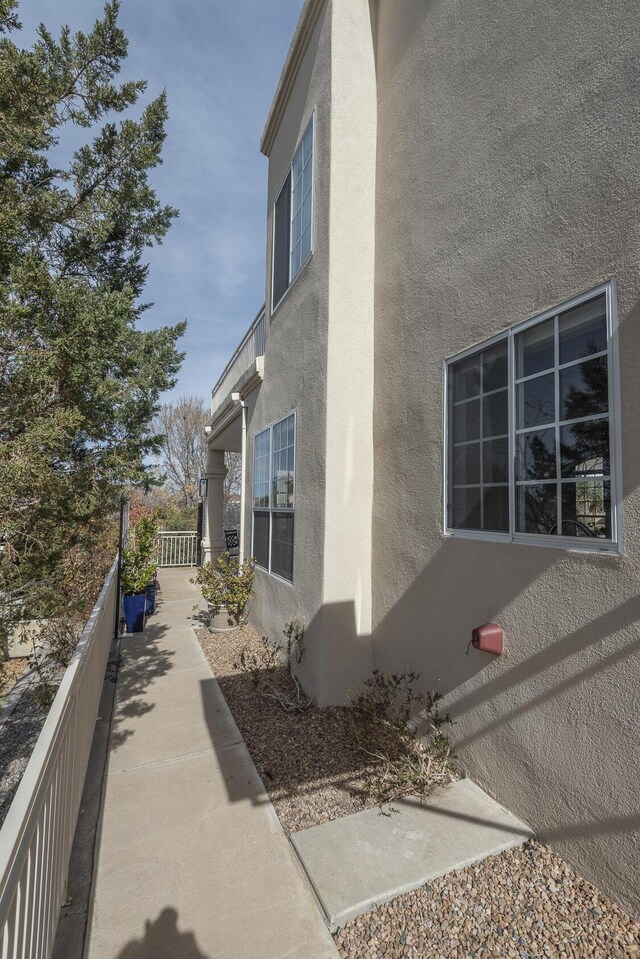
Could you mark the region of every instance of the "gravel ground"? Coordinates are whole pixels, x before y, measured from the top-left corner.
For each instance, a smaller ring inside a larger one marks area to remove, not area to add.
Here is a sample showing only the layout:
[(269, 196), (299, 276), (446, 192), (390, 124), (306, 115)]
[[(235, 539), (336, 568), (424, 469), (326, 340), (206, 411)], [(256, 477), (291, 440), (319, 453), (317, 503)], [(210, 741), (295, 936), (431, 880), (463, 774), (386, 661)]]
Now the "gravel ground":
[[(239, 652), (244, 646), (258, 653), (262, 647), (259, 637), (248, 626), (232, 633), (212, 634), (203, 628), (197, 630), (197, 635), (284, 828), (289, 833), (350, 814), (375, 805), (366, 786), (374, 767), (352, 746), (348, 710), (341, 708), (320, 709), (312, 705), (305, 713), (289, 714), (276, 702), (257, 695), (250, 677), (236, 669)], [(284, 667), (273, 680), (280, 689), (292, 692), (292, 684)]]
[[(640, 959), (640, 926), (538, 841), (530, 841), (523, 846), (489, 858), (397, 898), (346, 925), (333, 938), (343, 959), (606, 959)], [(202, 628), (196, 633), (285, 830), (289, 833), (350, 814), (375, 805), (365, 785), (376, 769), (352, 747), (348, 711), (340, 708), (320, 709), (313, 707), (303, 714), (286, 714), (278, 703), (258, 697), (249, 676), (240, 672), (236, 665), (241, 647), (259, 652), (261, 639), (247, 627), (232, 633), (215, 635)], [(292, 689), (286, 669), (282, 669), (276, 680), (282, 689)]]
[(29, 687), (0, 732), (0, 828), (4, 821), (45, 720), (46, 715), (36, 701), (33, 690)]
[(578, 876), (566, 863), (537, 841), (531, 842), (441, 878), (411, 893), (405, 894), (346, 925), (333, 937), (343, 959), (484, 959), (557, 959), (636, 959), (640, 954), (640, 926), (593, 886)]

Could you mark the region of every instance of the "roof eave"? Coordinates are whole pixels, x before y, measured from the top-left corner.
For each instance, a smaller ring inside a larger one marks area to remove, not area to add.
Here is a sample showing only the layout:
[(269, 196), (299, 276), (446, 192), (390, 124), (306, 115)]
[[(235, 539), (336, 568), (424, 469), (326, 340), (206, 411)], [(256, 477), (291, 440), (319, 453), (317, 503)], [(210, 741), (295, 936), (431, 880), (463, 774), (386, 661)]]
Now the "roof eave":
[(270, 153), (300, 66), (322, 9), (327, 0), (305, 0), (288, 52), (260, 142), (260, 149), (263, 154), (268, 157)]

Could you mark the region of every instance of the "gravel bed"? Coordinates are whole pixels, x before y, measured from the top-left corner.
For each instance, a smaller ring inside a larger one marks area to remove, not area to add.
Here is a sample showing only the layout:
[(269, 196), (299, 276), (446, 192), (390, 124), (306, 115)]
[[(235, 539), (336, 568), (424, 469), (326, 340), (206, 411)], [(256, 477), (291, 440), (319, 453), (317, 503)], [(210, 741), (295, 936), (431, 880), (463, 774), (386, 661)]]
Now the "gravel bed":
[(47, 715), (37, 703), (33, 688), (29, 687), (22, 696), (17, 706), (0, 732), (0, 828), (3, 824)]
[[(257, 653), (263, 648), (260, 639), (249, 626), (230, 633), (212, 634), (203, 628), (196, 631), (200, 642), (285, 831), (289, 833), (376, 806), (367, 788), (374, 767), (352, 744), (348, 711), (341, 707), (321, 709), (313, 706), (303, 713), (289, 714), (276, 702), (258, 695), (249, 676), (236, 667), (240, 651), (244, 646)], [(273, 681), (283, 691), (294, 692), (286, 669), (282, 668)]]
[[(533, 841), (448, 875), (373, 910), (348, 924), (333, 936), (342, 959), (640, 959), (640, 926), (593, 886), (578, 876), (571, 867), (538, 841)], [(347, 709), (312, 707), (303, 714), (286, 714), (278, 703), (257, 696), (250, 677), (238, 670), (237, 661), (242, 647), (259, 653), (261, 640), (248, 626), (228, 634), (211, 634), (205, 629), (197, 629), (197, 635), (284, 828), (289, 833), (375, 806), (366, 785), (376, 769), (353, 746)], [(283, 667), (275, 681), (282, 690), (292, 691), (287, 671)]]
[(482, 862), (450, 874), (373, 910), (348, 924), (333, 936), (342, 959), (515, 959), (636, 959), (640, 954), (640, 926), (593, 886), (581, 878), (561, 859), (537, 841), (533, 840), (523, 846), (488, 858)]

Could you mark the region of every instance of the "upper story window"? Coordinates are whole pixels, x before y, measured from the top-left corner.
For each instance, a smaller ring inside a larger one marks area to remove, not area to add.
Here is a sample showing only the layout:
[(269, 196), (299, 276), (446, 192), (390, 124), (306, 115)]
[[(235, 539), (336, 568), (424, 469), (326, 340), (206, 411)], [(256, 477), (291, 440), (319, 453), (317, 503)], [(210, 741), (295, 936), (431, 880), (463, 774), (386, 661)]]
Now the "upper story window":
[(274, 574), (292, 582), (293, 574), (294, 510), (296, 418), (293, 413), (256, 435), (254, 445), (254, 476), (253, 555), (256, 559), (257, 565)]
[(313, 168), (313, 116), (296, 151), (290, 168), (274, 206), (273, 262), (273, 284), (272, 303), (275, 308), (311, 254), (312, 248)]
[(447, 471), (446, 532), (595, 549), (615, 549), (619, 544), (619, 476), (616, 470), (618, 455), (615, 427), (618, 415), (612, 344), (614, 329), (613, 284), (607, 285), (447, 362)]

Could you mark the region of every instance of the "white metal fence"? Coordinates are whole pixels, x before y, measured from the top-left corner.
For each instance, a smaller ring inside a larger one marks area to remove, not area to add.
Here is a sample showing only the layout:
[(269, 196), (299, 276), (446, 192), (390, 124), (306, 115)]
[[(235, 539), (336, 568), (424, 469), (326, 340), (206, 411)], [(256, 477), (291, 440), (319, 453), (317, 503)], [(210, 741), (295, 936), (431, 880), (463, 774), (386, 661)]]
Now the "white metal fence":
[(157, 550), (159, 567), (191, 567), (197, 565), (198, 553), (197, 533), (193, 531), (160, 531), (157, 536)]
[(49, 959), (52, 952), (60, 909), (66, 898), (68, 867), (115, 620), (117, 598), (117, 567), (114, 563), (64, 676), (0, 833), (0, 959)]
[(242, 374), (248, 370), (257, 358), (264, 355), (265, 348), (266, 326), (265, 312), (264, 308), (255, 319), (228, 363), (213, 389), (212, 396), (211, 412), (212, 418), (227, 398)]

